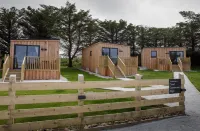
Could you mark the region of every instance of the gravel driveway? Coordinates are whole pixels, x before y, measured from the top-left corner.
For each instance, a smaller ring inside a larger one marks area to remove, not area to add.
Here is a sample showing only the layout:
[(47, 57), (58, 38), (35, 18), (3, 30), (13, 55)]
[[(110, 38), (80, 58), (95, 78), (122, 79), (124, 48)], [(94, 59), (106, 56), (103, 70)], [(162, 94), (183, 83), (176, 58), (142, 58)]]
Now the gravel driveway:
[[(186, 116), (181, 116), (167, 119), (151, 122), (140, 124), (128, 127), (115, 129), (106, 131), (200, 131), (200, 93), (189, 80), (186, 75), (185, 77), (185, 87), (187, 91), (185, 93), (186, 100), (185, 101), (186, 112)], [(176, 79), (179, 73), (180, 72), (174, 72), (174, 76)]]

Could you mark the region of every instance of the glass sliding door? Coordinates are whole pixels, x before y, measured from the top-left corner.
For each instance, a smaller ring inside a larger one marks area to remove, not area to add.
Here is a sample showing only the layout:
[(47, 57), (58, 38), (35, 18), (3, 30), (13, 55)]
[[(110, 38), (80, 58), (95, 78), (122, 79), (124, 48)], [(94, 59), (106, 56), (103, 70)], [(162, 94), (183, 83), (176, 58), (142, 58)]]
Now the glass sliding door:
[(114, 64), (116, 65), (117, 64), (118, 54), (118, 49), (116, 48), (110, 48), (110, 57)]
[(118, 49), (116, 48), (107, 48), (103, 47), (102, 50), (102, 56), (109, 56), (113, 63), (116, 64), (117, 64), (118, 54)]
[(182, 58), (184, 57), (184, 52), (182, 51), (170, 51), (169, 55), (170, 53), (170, 58), (172, 62), (172, 64), (178, 64), (178, 59), (179, 57)]
[(40, 53), (40, 46), (30, 45), (15, 45), (14, 58), (14, 69), (20, 69), (23, 61), (24, 57), (27, 56), (39, 57)]
[(18, 69), (21, 68), (21, 67), (23, 60), (27, 53), (27, 46), (21, 45), (15, 45), (15, 49), (14, 62), (14, 69)]

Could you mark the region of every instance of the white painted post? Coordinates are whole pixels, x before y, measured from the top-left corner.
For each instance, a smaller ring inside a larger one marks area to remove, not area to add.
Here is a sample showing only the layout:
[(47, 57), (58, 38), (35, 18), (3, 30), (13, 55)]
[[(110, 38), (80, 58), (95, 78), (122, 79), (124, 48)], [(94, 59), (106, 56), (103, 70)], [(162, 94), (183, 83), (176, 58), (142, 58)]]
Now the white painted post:
[[(83, 124), (84, 117), (83, 113), (79, 113), (78, 116), (80, 120), (81, 124), (80, 125), (80, 130), (83, 130), (84, 128), (84, 122)], [(82, 74), (78, 74), (78, 80), (80, 83), (84, 83), (84, 75)], [(84, 89), (83, 88), (79, 88), (78, 91), (78, 95), (84, 95)], [(79, 106), (83, 106), (84, 104), (84, 100), (78, 100), (78, 104)]]
[(8, 107), (9, 115), (8, 124), (7, 122), (8, 126), (8, 130), (11, 131), (12, 130), (11, 127), (12, 129), (12, 124), (14, 124), (14, 119), (13, 115), (14, 117), (15, 105), (15, 98), (16, 92), (14, 87), (13, 84), (16, 83), (16, 75), (10, 75), (9, 80), (9, 88), (8, 93), (10, 100), (10, 105)]
[[(184, 101), (180, 102), (179, 101), (179, 105), (184, 107), (184, 109), (183, 113), (185, 114), (185, 103), (184, 103), (185, 99), (184, 91), (183, 91), (178, 95), (184, 98), (183, 99)], [(179, 79), (181, 79), (181, 89), (185, 89), (184, 85), (185, 83), (184, 74), (182, 73), (179, 74)]]

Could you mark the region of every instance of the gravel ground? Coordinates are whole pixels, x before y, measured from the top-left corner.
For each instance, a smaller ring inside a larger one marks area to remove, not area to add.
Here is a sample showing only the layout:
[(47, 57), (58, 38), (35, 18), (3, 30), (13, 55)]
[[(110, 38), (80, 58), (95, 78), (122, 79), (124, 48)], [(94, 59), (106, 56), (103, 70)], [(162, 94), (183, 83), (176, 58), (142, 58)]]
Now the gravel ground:
[[(167, 119), (151, 122), (140, 124), (128, 127), (115, 129), (106, 131), (200, 131), (200, 93), (189, 80), (186, 75), (185, 77), (185, 87), (187, 91), (185, 93), (186, 100), (185, 101), (186, 112), (186, 116), (181, 116)], [(179, 72), (175, 72), (174, 75), (175, 79), (178, 76)]]

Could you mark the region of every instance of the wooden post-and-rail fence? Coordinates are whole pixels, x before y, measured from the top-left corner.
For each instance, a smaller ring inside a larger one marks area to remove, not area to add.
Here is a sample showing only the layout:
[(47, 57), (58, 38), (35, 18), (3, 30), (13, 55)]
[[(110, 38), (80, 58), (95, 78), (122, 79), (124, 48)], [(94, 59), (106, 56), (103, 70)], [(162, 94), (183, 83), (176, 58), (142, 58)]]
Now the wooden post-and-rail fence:
[[(89, 81), (85, 82), (83, 74), (78, 76), (78, 82), (51, 82), (29, 83), (16, 83), (16, 76), (11, 74), (9, 83), (0, 83), (0, 91), (8, 91), (9, 96), (0, 96), (0, 105), (8, 105), (8, 110), (4, 111), (0, 111), (0, 120), (7, 120), (7, 125), (0, 125), (0, 131), (23, 131), (43, 129), (52, 128), (74, 126), (79, 126), (81, 131), (85, 125), (92, 124), (111, 122), (115, 121), (136, 120), (140, 120), (153, 117), (164, 116), (171, 114), (178, 113), (184, 113), (185, 109), (184, 101), (185, 99), (184, 92), (180, 93), (179, 96), (174, 96), (167, 98), (152, 99), (148, 100), (146, 99), (142, 99), (143, 96), (160, 95), (165, 94), (169, 94), (169, 89), (155, 89), (143, 90), (141, 87), (152, 85), (169, 85), (169, 80), (167, 79), (146, 80), (142, 80), (140, 75), (136, 75), (136, 80), (132, 81), (97, 81), (99, 82)], [(16, 109), (14, 105), (23, 104), (35, 104), (44, 103), (67, 102), (74, 102), (77, 101), (79, 105), (72, 106), (52, 107), (44, 108), (22, 109)], [(62, 119), (20, 123), (15, 123), (15, 120), (19, 118), (59, 115), (63, 115), (65, 114), (78, 114), (79, 117)], [(74, 89), (78, 90), (78, 93), (72, 94), (60, 94), (38, 95), (32, 95), (16, 96), (16, 91), (47, 90), (68, 90), (70, 89)], [(99, 92), (84, 92), (85, 89), (105, 88), (110, 87), (117, 87), (136, 87), (136, 91), (131, 91), (123, 92), (119, 91)], [(129, 101), (104, 103), (98, 104), (84, 104), (85, 101), (92, 100), (102, 100), (115, 99), (118, 98), (135, 98), (135, 100)], [(124, 109), (126, 108), (133, 108), (133, 110), (128, 112), (124, 112), (112, 114), (97, 115), (93, 114), (92, 116), (84, 116), (84, 113), (104, 111), (113, 110)], [(175, 102), (180, 104), (177, 106), (171, 107), (165, 106), (153, 108), (149, 108), (143, 111), (141, 107), (161, 105), (168, 103), (173, 103)], [(184, 77), (181, 73), (179, 77), (181, 81), (182, 88), (184, 88)]]

